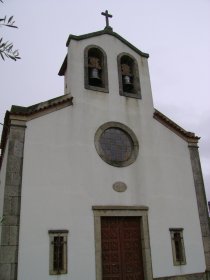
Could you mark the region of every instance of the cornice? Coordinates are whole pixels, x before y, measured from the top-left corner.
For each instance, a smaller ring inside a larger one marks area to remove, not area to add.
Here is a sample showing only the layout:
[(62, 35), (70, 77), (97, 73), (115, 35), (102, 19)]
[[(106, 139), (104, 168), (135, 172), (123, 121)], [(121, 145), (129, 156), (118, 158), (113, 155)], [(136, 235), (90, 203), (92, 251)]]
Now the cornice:
[(196, 136), (195, 133), (187, 131), (181, 127), (169, 118), (162, 113), (156, 109), (155, 109), (153, 117), (162, 124), (168, 128), (179, 136), (183, 139), (190, 144), (197, 144), (200, 138), (201, 137)]
[(10, 128), (10, 126), (26, 126), (26, 122), (31, 120), (67, 107), (73, 105), (73, 101), (72, 103), (73, 97), (69, 94), (67, 95), (63, 95), (56, 98), (27, 107), (18, 106), (14, 105), (11, 108), (11, 110), (6, 112), (4, 120), (3, 128), (0, 145), (1, 150), (0, 161), (0, 168), (2, 162), (5, 149), (9, 132)]
[(21, 119), (21, 117), (27, 120), (47, 114), (48, 112), (52, 112), (67, 106), (73, 105), (72, 100), (74, 99), (73, 98), (69, 93), (68, 95), (64, 95), (57, 97), (53, 99), (48, 100), (44, 102), (39, 103), (28, 107), (25, 107), (13, 105), (10, 112), (10, 117), (19, 116)]

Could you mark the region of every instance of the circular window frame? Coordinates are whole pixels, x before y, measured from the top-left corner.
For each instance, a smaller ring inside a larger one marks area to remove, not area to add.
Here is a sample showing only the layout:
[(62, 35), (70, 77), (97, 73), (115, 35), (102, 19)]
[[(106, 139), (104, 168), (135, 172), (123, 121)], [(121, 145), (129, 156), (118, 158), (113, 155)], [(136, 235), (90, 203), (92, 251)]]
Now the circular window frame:
[[(139, 149), (139, 144), (136, 136), (132, 130), (130, 128), (123, 124), (118, 122), (109, 122), (105, 123), (98, 128), (95, 134), (94, 142), (96, 150), (98, 154), (102, 159), (104, 161), (110, 165), (117, 167), (125, 167), (131, 165), (136, 159), (138, 155)], [(132, 141), (132, 149), (130, 157), (127, 160), (123, 161), (118, 161), (107, 159), (105, 154), (100, 145), (100, 138), (104, 131), (110, 128), (116, 128), (120, 129), (130, 137)]]

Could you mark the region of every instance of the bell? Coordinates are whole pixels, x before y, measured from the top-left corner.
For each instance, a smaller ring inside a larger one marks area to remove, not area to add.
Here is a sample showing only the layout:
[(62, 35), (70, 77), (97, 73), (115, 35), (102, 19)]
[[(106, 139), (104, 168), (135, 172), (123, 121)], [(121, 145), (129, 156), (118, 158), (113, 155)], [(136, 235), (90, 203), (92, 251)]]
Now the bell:
[(95, 68), (90, 68), (89, 84), (93, 86), (99, 86), (99, 88), (102, 84), (102, 81), (99, 75), (99, 69), (98, 69), (94, 67)]
[(123, 78), (123, 90), (126, 92), (132, 92), (133, 88), (132, 77), (129, 75), (124, 75)]
[(100, 80), (99, 74), (99, 70), (96, 68), (91, 68), (90, 78), (93, 79), (99, 79)]
[(123, 83), (126, 85), (131, 85), (131, 77), (127, 75), (126, 74), (123, 78)]

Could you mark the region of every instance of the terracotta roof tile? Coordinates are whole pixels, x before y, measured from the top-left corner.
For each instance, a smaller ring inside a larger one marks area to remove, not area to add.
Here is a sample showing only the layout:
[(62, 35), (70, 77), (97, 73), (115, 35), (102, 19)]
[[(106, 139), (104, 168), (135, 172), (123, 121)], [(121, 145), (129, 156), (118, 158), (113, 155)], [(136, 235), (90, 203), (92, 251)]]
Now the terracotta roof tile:
[(195, 133), (187, 131), (173, 121), (169, 118), (159, 111), (155, 109), (154, 114), (154, 118), (171, 130), (177, 134), (185, 140), (190, 143), (197, 143), (200, 138), (201, 137), (196, 136)]

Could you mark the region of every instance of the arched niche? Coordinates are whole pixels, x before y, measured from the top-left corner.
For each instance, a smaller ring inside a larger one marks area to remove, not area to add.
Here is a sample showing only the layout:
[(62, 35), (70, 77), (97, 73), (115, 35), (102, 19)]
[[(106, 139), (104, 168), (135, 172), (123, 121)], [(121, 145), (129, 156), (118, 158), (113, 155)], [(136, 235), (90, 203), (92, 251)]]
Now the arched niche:
[(108, 79), (107, 62), (107, 58), (106, 54), (104, 50), (98, 46), (94, 45), (90, 45), (85, 48), (84, 53), (84, 72), (85, 88), (87, 89), (99, 91), (108, 93)]
[(117, 59), (118, 67), (119, 87), (119, 91), (120, 95), (134, 98), (141, 99), (140, 80), (138, 67), (138, 63), (134, 57), (127, 53), (122, 53), (118, 55)]

